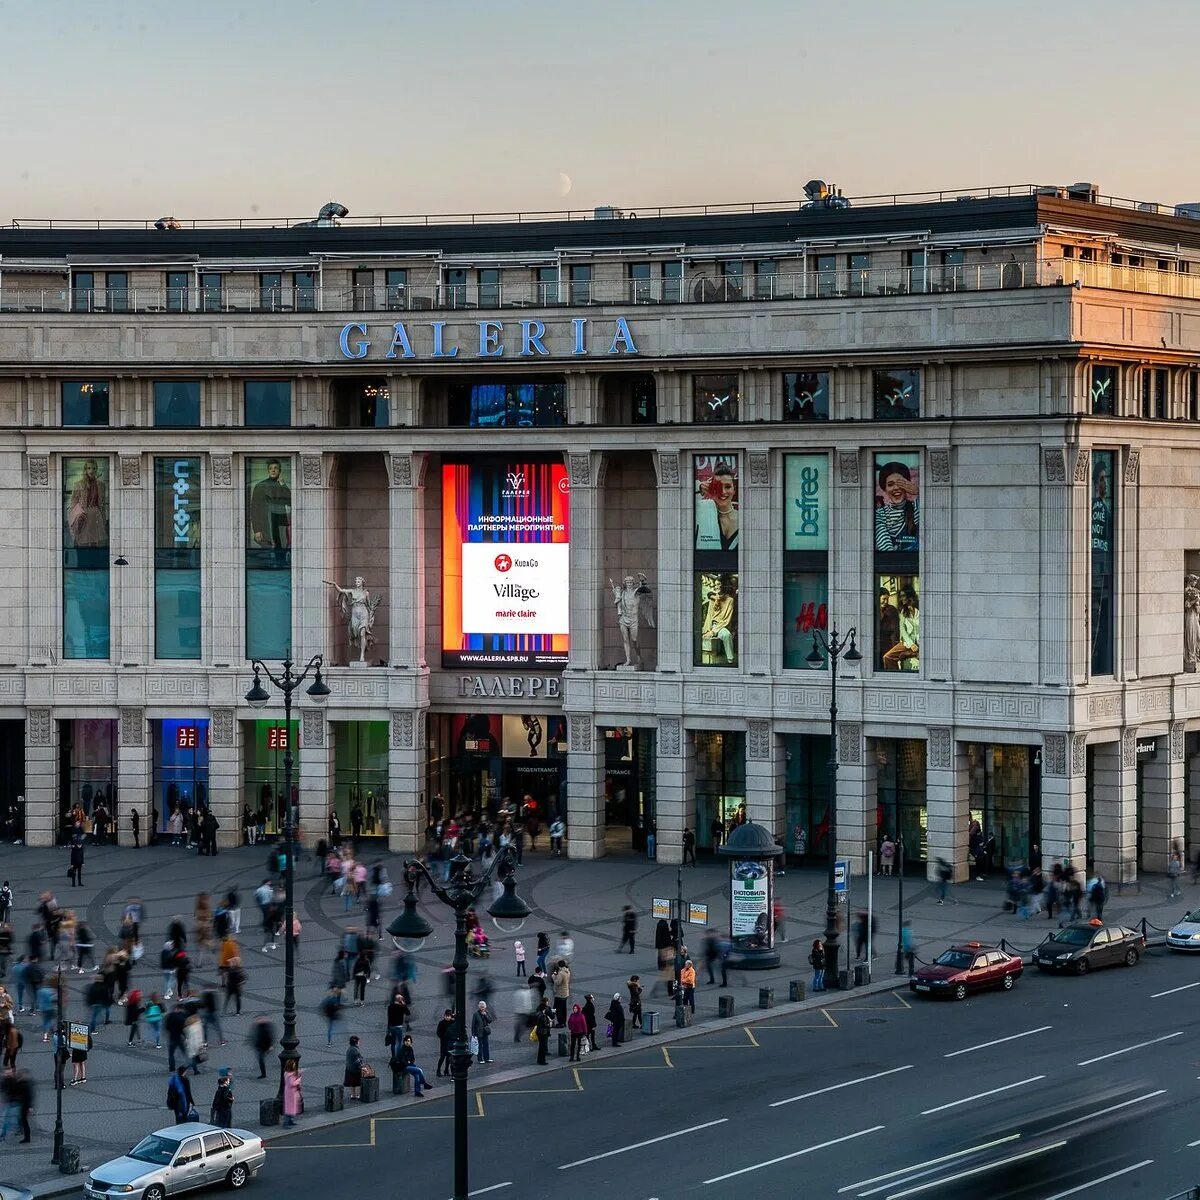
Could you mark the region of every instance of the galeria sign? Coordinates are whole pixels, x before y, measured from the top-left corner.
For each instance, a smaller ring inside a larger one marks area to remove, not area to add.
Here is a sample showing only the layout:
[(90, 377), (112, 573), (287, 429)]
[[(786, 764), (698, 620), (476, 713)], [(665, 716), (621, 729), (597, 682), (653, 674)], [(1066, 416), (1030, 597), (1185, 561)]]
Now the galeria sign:
[[(610, 356), (639, 355), (627, 318), (619, 317), (598, 335), (588, 318), (572, 318), (569, 338), (556, 345), (548, 340), (545, 323), (536, 319), (506, 323), (492, 319), (472, 323), (454, 322), (454, 332), (447, 334), (448, 321), (435, 321), (410, 327), (408, 322), (399, 321), (372, 334), (365, 322), (355, 322), (344, 325), (339, 336), (339, 349), (344, 358), (352, 360), (380, 357), (387, 359), (453, 359), (472, 355), (481, 359), (512, 357), (580, 357), (595, 352)], [(372, 346), (388, 348), (381, 354), (370, 355)], [(463, 330), (471, 330), (471, 336), (463, 337)]]

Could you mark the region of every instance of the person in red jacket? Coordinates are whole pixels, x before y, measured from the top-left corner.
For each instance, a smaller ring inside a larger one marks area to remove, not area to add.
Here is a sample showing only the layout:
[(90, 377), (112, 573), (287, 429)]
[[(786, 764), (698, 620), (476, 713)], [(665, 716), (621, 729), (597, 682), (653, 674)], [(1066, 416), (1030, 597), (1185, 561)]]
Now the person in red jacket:
[(574, 1004), (567, 1021), (567, 1026), (570, 1037), (570, 1056), (569, 1061), (581, 1061), (581, 1045), (588, 1034), (586, 1018), (579, 1004)]

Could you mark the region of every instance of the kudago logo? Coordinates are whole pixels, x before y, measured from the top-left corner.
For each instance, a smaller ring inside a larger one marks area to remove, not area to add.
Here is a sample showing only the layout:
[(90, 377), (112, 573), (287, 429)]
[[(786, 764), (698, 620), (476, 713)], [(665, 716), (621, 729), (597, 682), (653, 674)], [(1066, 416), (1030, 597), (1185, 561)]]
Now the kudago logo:
[(500, 554), (495, 558), (494, 563), (495, 569), (499, 572), (504, 573), (510, 570), (513, 565), (513, 561), (507, 554)]

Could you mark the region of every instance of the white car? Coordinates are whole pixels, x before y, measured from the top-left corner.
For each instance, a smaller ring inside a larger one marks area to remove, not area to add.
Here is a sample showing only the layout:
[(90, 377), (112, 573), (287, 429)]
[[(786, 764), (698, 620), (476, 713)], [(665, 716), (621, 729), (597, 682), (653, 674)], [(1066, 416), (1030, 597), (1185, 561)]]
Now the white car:
[(1188, 951), (1200, 951), (1200, 908), (1187, 913), (1183, 918), (1170, 929), (1166, 937), (1166, 943), (1169, 948)]
[(267, 1153), (259, 1135), (240, 1129), (225, 1130), (209, 1125), (189, 1122), (158, 1130), (144, 1138), (128, 1153), (92, 1170), (83, 1188), (85, 1200), (164, 1200), (168, 1196), (205, 1186), (224, 1185), (236, 1190), (242, 1187), (262, 1168)]

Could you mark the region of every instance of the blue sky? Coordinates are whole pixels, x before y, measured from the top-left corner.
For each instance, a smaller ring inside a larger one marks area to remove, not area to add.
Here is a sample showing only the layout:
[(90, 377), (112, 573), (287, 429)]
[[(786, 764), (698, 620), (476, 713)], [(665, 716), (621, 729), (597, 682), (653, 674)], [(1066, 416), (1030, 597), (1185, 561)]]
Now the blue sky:
[(0, 0), (0, 224), (22, 217), (62, 218), (308, 216), (330, 198), (363, 215), (791, 199), (813, 176), (835, 181), (848, 195), (1091, 179), (1108, 194), (1166, 201), (1200, 201), (1200, 114), (1186, 48), (1200, 36), (1200, 5), (1172, 0), (1094, 1), (860, 0), (854, 4), (800, 0), (607, 0), (603, 3), (458, 0), (209, 0), (201, 5), (142, 0)]

